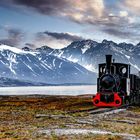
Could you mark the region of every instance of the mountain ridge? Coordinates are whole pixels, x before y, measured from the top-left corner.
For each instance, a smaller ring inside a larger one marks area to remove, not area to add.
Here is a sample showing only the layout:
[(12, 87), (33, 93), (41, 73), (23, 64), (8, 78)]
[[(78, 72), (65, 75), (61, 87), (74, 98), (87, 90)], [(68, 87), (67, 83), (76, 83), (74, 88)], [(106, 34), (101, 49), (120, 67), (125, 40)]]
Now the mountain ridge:
[(65, 84), (65, 83), (69, 84), (73, 83), (74, 84), (79, 83), (88, 84), (86, 83), (92, 84), (90, 83), (94, 84), (96, 80), (95, 81), (96, 74), (91, 72), (87, 70), (77, 63), (71, 62), (64, 58), (60, 58), (58, 57), (39, 50), (40, 51), (34, 50), (34, 51), (26, 49), (19, 49), (17, 48), (4, 45), (0, 45), (0, 77), (6, 77), (12, 79), (16, 79), (22, 81), (29, 81), (37, 83), (43, 83), (55, 85), (56, 84)]
[(98, 64), (101, 63), (105, 62), (105, 55), (108, 54), (112, 54), (114, 58), (117, 62), (123, 63), (127, 63), (132, 65), (132, 72), (140, 71), (140, 61), (139, 63), (140, 55), (140, 47), (139, 43), (136, 45), (129, 43), (128, 44), (124, 42), (122, 43), (118, 43), (118, 44), (112, 41), (104, 40), (100, 43), (97, 42), (92, 40), (84, 40), (80, 41), (77, 41), (73, 42), (69, 45), (66, 47), (62, 49), (55, 49), (51, 52), (52, 54), (61, 58), (65, 58), (69, 60), (70, 61), (75, 62), (81, 65), (87, 69), (93, 72), (97, 72)]
[(100, 43), (92, 40), (83, 40), (79, 41), (75, 41), (66, 47), (61, 49), (53, 49), (46, 45), (40, 47), (40, 48), (33, 49), (26, 47), (20, 49), (6, 45), (0, 44), (0, 76), (18, 80), (23, 81), (29, 81), (33, 82), (58, 85), (67, 83), (68, 84), (76, 84), (80, 83), (85, 84), (95, 84), (97, 75), (98, 67), (98, 63), (105, 63), (105, 54), (112, 54), (116, 62), (122, 63), (126, 63), (131, 64), (132, 68), (132, 73), (136, 73), (136, 71), (140, 71), (140, 42), (136, 45), (129, 43), (116, 43), (112, 41), (104, 40)]

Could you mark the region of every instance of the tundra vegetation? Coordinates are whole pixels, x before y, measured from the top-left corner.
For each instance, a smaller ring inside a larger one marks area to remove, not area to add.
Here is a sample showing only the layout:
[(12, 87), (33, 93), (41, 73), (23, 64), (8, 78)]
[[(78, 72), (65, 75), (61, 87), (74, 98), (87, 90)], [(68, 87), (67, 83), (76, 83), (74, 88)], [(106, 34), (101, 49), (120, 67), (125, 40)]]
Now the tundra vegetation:
[[(82, 110), (93, 108), (92, 100), (92, 96), (45, 96), (33, 95), (31, 96), (1, 96), (0, 99), (0, 139), (7, 140), (20, 140), (37, 139), (44, 140), (42, 139), (55, 140), (65, 140), (69, 139), (78, 140), (76, 139), (85, 140), (102, 140), (100, 139), (107, 140), (121, 140), (126, 139), (119, 134), (123, 133), (132, 134), (136, 136), (136, 137), (140, 137), (140, 107), (131, 107), (125, 111), (114, 114), (110, 114), (102, 116), (98, 115), (89, 114), (88, 112), (81, 112), (73, 113), (69, 111)], [(107, 131), (112, 132), (112, 134), (118, 133), (119, 135), (103, 134), (91, 134), (93, 133), (85, 134), (79, 134), (59, 135), (52, 131), (49, 135), (40, 132), (46, 130), (53, 130), (55, 129), (60, 129), (64, 130), (69, 129), (81, 129), (94, 130)]]

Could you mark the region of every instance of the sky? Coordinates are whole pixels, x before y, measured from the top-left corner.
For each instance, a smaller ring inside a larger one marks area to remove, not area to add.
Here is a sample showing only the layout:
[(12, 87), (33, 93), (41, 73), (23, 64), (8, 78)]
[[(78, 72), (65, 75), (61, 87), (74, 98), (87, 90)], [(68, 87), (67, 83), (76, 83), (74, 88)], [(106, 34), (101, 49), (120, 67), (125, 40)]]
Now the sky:
[(0, 0), (0, 43), (16, 47), (21, 48), (26, 46), (34, 49), (40, 47), (44, 45), (54, 48), (61, 48), (65, 47), (71, 43), (71, 42), (86, 39), (91, 39), (98, 42), (102, 42), (103, 39), (111, 40), (117, 43), (123, 42), (136, 44), (140, 42), (140, 0)]

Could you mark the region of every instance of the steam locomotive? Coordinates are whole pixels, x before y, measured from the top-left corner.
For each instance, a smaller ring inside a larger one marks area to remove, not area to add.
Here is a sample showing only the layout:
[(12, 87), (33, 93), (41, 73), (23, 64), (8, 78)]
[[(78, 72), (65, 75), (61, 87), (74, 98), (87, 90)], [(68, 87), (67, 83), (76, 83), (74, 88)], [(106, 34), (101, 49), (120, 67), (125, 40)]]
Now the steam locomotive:
[(96, 96), (93, 97), (93, 104), (98, 107), (116, 107), (120, 106), (124, 104), (131, 104), (135, 103), (136, 104), (140, 103), (140, 76), (134, 75), (135, 74), (130, 74), (130, 66), (129, 64), (119, 63), (115, 63), (115, 61), (112, 62), (112, 55), (106, 55), (106, 63), (99, 64), (99, 75), (97, 79), (97, 92)]

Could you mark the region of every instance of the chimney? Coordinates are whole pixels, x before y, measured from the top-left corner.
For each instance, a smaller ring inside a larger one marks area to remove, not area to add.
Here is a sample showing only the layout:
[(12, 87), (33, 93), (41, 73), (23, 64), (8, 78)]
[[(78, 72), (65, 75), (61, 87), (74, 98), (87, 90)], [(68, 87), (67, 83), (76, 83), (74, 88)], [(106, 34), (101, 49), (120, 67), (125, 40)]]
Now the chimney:
[(110, 75), (111, 71), (111, 67), (112, 59), (112, 55), (106, 55), (106, 73), (109, 73)]

